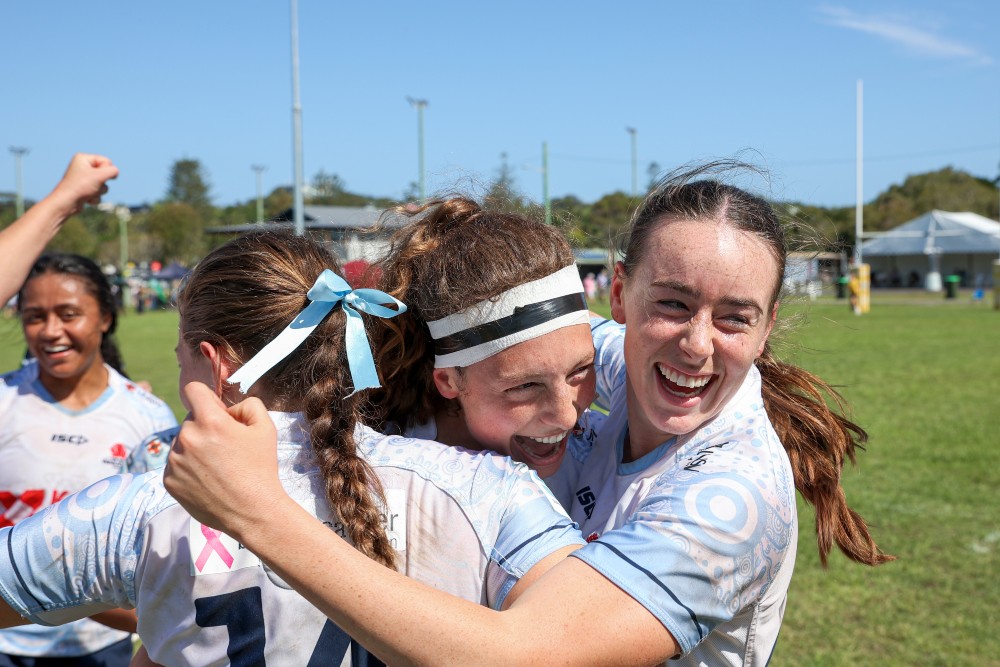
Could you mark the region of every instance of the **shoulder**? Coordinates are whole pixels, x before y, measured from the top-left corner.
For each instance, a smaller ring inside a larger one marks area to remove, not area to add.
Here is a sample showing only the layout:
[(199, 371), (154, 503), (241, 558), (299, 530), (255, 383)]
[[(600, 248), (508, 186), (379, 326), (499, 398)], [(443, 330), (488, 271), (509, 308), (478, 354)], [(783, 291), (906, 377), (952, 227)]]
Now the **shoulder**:
[(107, 367), (109, 374), (109, 385), (113, 387), (116, 393), (131, 405), (141, 414), (153, 419), (160, 425), (154, 428), (164, 428), (176, 425), (176, 420), (171, 409), (164, 401), (123, 376), (112, 368)]
[(480, 452), (450, 446), (434, 441), (408, 437), (381, 434), (367, 427), (359, 426), (356, 433), (359, 451), (380, 476), (395, 474), (418, 480), (426, 488), (433, 488), (435, 492), (448, 495), (453, 501), (473, 512), (504, 510), (498, 508), (527, 504), (537, 499), (557, 504), (534, 473), (526, 466), (493, 452)]
[(161, 468), (165, 466), (169, 452), (180, 430), (180, 426), (174, 426), (155, 433), (144, 439), (141, 444), (130, 453), (126, 461), (126, 467), (128, 471), (137, 474)]
[(7, 391), (11, 389), (16, 389), (21, 386), (33, 382), (38, 376), (37, 362), (32, 359), (24, 362), (20, 368), (6, 372), (0, 376), (0, 391)]

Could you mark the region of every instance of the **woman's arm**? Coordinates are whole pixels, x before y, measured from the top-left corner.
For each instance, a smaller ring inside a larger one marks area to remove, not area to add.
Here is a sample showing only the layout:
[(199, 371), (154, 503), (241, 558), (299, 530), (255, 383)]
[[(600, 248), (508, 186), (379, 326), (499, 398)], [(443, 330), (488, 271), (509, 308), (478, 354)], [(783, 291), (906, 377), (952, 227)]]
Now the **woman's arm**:
[(0, 272), (0, 303), (5, 303), (19, 290), (33, 263), (59, 231), (66, 219), (78, 212), (88, 203), (96, 204), (107, 190), (106, 182), (118, 176), (118, 168), (106, 157), (81, 153), (73, 157), (63, 177), (50, 194), (30, 208), (25, 214), (0, 232), (0, 248), (5, 264), (4, 272)]
[(641, 665), (662, 662), (679, 652), (673, 637), (650, 612), (590, 566), (575, 558), (563, 559), (526, 590), (506, 611), (496, 612), (430, 588), (386, 568), (363, 556), (316, 520), (286, 495), (278, 482), (274, 430), (262, 404), (251, 398), (227, 411), (212, 391), (194, 382), (184, 389), (193, 418), (185, 423), (169, 459), (165, 479), (168, 490), (198, 521), (223, 529), (268, 563), (274, 571), (354, 638), (390, 664), (521, 664), (536, 663), (578, 665)]

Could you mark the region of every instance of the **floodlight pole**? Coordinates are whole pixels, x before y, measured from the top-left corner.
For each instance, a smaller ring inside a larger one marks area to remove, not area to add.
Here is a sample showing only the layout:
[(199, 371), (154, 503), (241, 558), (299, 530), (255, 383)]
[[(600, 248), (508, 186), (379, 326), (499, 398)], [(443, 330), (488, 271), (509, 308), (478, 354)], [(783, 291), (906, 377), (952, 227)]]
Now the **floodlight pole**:
[(424, 139), (424, 109), (428, 106), (428, 101), (424, 99), (418, 99), (407, 97), (407, 101), (417, 109), (418, 119), (418, 180), (419, 196), (422, 201), (426, 195), (425, 184)]
[(296, 235), (304, 235), (303, 169), (302, 142), (302, 123), (301, 118), (302, 112), (299, 88), (299, 64), (297, 0), (290, 0), (291, 6), (291, 39), (292, 61), (293, 105), (293, 143), (294, 199), (294, 229)]
[(251, 168), (256, 174), (256, 192), (257, 222), (263, 222), (263, 206), (262, 183), (262, 174), (266, 169), (267, 167), (263, 165), (252, 165)]
[(857, 146), (856, 153), (856, 217), (855, 224), (856, 237), (854, 257), (856, 267), (863, 262), (862, 249), (863, 227), (863, 82), (860, 78), (857, 82), (857, 114), (856, 137)]
[(552, 224), (551, 203), (549, 193), (549, 175), (547, 142), (542, 142), (542, 166), (543, 188), (544, 219), (546, 225)]
[(9, 150), (15, 157), (16, 191), (16, 217), (19, 218), (23, 216), (24, 212), (23, 181), (22, 164), (22, 159), (24, 155), (31, 151), (28, 148), (11, 146)]
[(626, 127), (626, 131), (630, 134), (631, 142), (631, 165), (632, 187), (632, 196), (635, 197), (638, 195), (637, 176), (637, 129), (633, 127)]

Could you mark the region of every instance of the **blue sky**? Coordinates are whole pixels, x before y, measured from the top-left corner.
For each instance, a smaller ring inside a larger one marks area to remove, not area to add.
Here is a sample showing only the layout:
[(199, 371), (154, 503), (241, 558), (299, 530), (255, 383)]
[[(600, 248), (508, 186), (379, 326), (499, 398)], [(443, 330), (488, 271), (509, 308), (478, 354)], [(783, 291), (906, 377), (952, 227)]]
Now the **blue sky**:
[[(306, 178), (322, 170), (340, 175), (351, 191), (398, 198), (417, 177), (417, 115), (406, 96), (428, 100), (424, 126), (428, 190), (480, 190), (496, 173), (504, 153), (523, 193), (542, 199), (541, 145), (548, 142), (551, 196), (573, 194), (590, 202), (611, 191), (632, 189), (629, 127), (636, 127), (640, 188), (653, 160), (665, 168), (751, 149), (772, 174), (768, 195), (822, 205), (853, 205), (855, 194), (856, 81), (864, 80), (865, 200), (913, 174), (951, 166), (994, 179), (1000, 162), (1000, 4), (991, 1), (749, 2), (355, 2), (299, 0), (300, 72)], [(291, 67), (288, 2), (201, 1), (76, 3), (40, 0), (2, 4), (0, 128), (0, 191), (15, 190), (15, 161), (7, 146), (31, 148), (23, 162), (25, 196), (38, 199), (56, 182), (73, 151), (105, 152), (123, 169), (109, 198), (128, 204), (157, 201), (165, 192), (169, 167), (176, 158), (197, 158), (205, 167), (217, 206), (255, 197), (254, 164), (266, 165), (264, 191), (292, 181)]]

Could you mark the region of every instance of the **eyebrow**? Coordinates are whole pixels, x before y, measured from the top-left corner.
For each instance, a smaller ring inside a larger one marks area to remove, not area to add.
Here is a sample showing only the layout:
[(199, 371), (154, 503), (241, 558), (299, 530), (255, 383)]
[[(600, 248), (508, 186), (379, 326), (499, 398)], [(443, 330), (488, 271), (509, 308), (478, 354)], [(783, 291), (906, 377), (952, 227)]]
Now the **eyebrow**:
[[(512, 372), (507, 373), (501, 372), (495, 375), (496, 381), (503, 384), (516, 383), (523, 383), (540, 379), (546, 377), (544, 373), (528, 372), (526, 373)], [(596, 357), (596, 351), (581, 356), (573, 365), (573, 370), (585, 366), (595, 363)]]
[[(702, 296), (702, 292), (684, 283), (670, 280), (653, 281), (652, 286), (673, 290), (692, 297), (699, 300)], [(748, 308), (754, 310), (759, 314), (764, 314), (764, 309), (757, 302), (751, 299), (743, 299), (730, 296), (726, 296), (721, 299), (722, 304), (740, 308)]]

